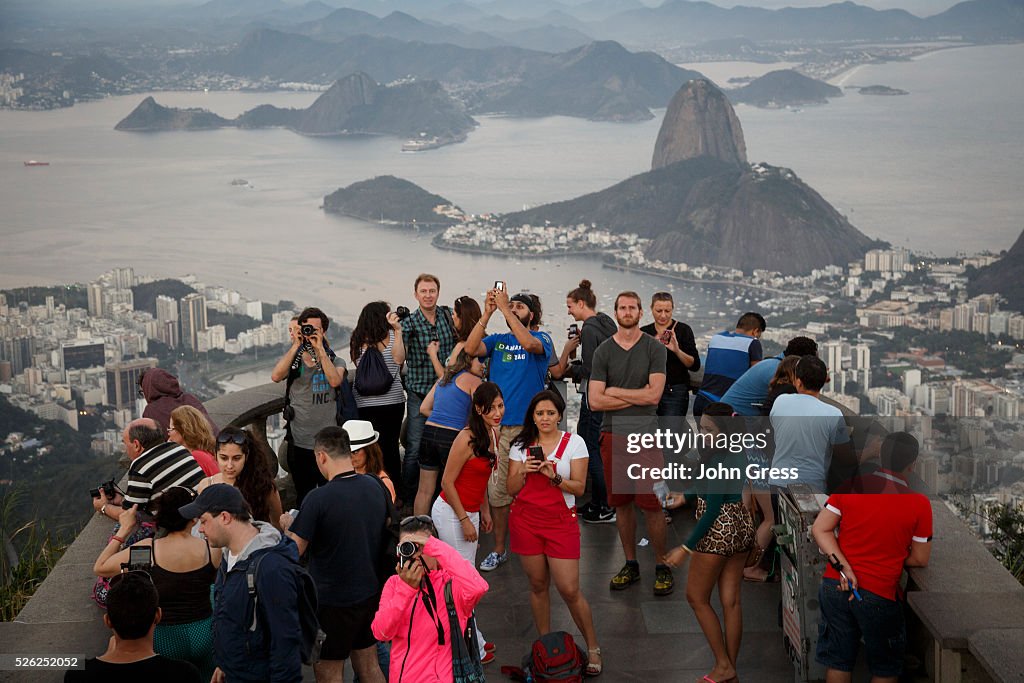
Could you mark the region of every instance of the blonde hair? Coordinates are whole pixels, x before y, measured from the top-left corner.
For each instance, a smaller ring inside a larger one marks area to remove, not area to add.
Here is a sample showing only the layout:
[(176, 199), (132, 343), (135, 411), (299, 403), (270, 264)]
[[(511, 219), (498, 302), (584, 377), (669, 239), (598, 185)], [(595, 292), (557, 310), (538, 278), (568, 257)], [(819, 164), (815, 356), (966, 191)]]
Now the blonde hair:
[(171, 414), (171, 418), (186, 447), (191, 450), (199, 450), (214, 453), (216, 447), (214, 437), (208, 420), (198, 409), (189, 405), (183, 405), (174, 409)]

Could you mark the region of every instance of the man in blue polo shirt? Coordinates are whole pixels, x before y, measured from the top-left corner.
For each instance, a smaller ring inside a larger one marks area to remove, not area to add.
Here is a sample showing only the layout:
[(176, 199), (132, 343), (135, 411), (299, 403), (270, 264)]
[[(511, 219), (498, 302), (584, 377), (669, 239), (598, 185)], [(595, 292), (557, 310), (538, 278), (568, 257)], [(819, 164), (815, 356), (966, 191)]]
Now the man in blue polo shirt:
[(729, 388), (722, 397), (721, 401), (731, 406), (737, 414), (748, 417), (754, 417), (762, 414), (761, 408), (768, 397), (770, 383), (773, 378), (782, 359), (787, 356), (817, 355), (818, 349), (816, 342), (808, 337), (799, 336), (791, 339), (782, 354), (764, 359), (746, 370)]
[(766, 328), (765, 319), (759, 313), (749, 312), (740, 317), (734, 332), (725, 331), (715, 334), (710, 341), (704, 366), (705, 370), (701, 387), (695, 398), (693, 406), (693, 416), (699, 420), (706, 405), (719, 401), (737, 379), (746, 371), (762, 360), (763, 353), (759, 338)]
[[(506, 547), (509, 505), (513, 502), (506, 489), (510, 444), (521, 430), (529, 403), (536, 394), (545, 389), (550, 357), (554, 352), (550, 337), (546, 333), (531, 330), (532, 321), (539, 318), (538, 299), (525, 294), (518, 294), (509, 299), (505, 283), (500, 288), (488, 291), (482, 318), (473, 329), (464, 345), (468, 354), (489, 359), (489, 379), (500, 387), (504, 398), (505, 410), (500, 433), (498, 461), (488, 485), (488, 495), (495, 536), (495, 548), (480, 564), (481, 571), (492, 571), (505, 562), (509, 556)], [(488, 322), (495, 311), (501, 311), (511, 332), (484, 336)]]

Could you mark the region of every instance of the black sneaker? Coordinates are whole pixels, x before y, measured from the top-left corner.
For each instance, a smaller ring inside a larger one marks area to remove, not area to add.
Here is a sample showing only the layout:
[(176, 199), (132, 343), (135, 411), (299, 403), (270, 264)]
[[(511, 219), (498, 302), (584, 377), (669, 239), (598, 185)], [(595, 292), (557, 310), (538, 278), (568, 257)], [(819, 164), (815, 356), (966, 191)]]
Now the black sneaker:
[(653, 592), (655, 596), (665, 596), (671, 594), (674, 589), (674, 578), (670, 568), (663, 565), (656, 566), (656, 574)]
[(594, 506), (580, 515), (584, 522), (592, 524), (600, 524), (615, 523), (617, 519), (615, 509), (610, 507), (598, 507)]

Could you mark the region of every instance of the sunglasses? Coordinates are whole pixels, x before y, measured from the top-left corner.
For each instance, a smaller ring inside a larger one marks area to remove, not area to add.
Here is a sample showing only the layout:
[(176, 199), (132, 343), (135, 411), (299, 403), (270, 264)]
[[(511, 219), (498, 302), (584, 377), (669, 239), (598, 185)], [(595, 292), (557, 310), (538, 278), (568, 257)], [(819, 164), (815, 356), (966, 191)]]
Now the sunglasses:
[(400, 527), (404, 527), (413, 523), (418, 522), (434, 527), (434, 523), (432, 519), (429, 515), (414, 515), (403, 518), (400, 522)]
[(246, 435), (243, 431), (238, 433), (230, 434), (220, 433), (217, 438), (217, 444), (233, 443), (242, 446), (246, 441)]

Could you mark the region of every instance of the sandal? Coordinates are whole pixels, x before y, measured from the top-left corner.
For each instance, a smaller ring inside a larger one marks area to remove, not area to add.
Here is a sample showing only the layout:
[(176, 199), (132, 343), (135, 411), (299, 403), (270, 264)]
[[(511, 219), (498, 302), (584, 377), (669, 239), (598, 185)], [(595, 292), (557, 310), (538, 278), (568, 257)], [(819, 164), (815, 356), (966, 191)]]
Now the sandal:
[(593, 662), (593, 656), (601, 657), (601, 648), (599, 647), (588, 649), (588, 662), (585, 672), (587, 676), (592, 677), (600, 675), (603, 669), (603, 660), (596, 663)]
[(756, 544), (748, 553), (745, 563), (745, 569), (759, 565), (764, 555), (766, 548)]

